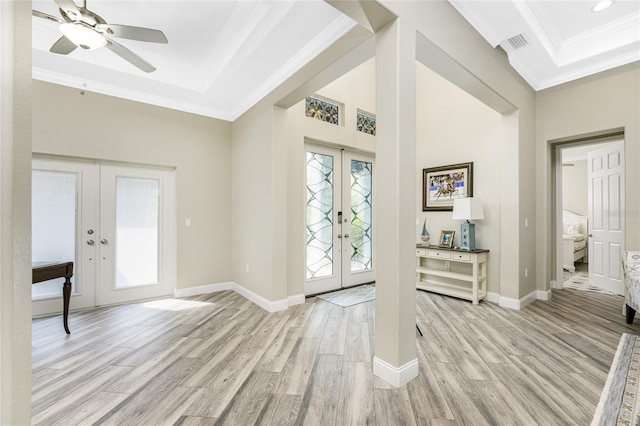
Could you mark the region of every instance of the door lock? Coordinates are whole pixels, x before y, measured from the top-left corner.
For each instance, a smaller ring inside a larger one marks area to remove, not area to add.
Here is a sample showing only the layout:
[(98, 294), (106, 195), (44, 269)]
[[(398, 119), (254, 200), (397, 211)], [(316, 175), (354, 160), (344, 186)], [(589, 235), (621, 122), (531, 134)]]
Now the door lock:
[(108, 244), (108, 240), (104, 238), (100, 240), (101, 244), (106, 245)]

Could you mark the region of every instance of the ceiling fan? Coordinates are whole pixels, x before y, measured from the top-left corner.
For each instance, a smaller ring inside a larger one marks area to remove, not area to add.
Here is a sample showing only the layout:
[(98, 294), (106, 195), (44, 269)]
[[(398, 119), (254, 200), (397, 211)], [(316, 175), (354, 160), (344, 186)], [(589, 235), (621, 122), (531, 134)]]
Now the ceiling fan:
[(109, 24), (101, 17), (88, 9), (85, 0), (82, 7), (78, 7), (72, 0), (54, 0), (59, 8), (62, 19), (34, 10), (32, 12), (34, 16), (61, 24), (59, 28), (63, 35), (50, 47), (50, 52), (65, 55), (71, 53), (78, 47), (85, 49), (95, 49), (106, 47), (141, 70), (148, 73), (155, 71), (155, 67), (127, 48), (113, 40), (109, 36), (133, 40), (158, 43), (168, 43), (167, 39), (163, 32), (158, 30), (125, 25)]

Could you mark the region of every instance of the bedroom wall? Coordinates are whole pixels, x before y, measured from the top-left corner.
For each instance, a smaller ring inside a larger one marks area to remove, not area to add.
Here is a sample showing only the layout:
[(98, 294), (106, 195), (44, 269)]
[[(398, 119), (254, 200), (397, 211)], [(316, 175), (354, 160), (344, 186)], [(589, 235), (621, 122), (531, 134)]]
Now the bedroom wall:
[(417, 122), (416, 216), (420, 221), (416, 227), (416, 242), (421, 242), (420, 235), (425, 218), (431, 237), (431, 244), (437, 244), (441, 230), (455, 230), (454, 245), (460, 245), (460, 221), (450, 219), (453, 212), (422, 212), (422, 168), (433, 167), (468, 162), (474, 162), (474, 196), (482, 200), (485, 219), (476, 221), (476, 247), (490, 249), (489, 266), (489, 292), (500, 293), (501, 225), (501, 194), (499, 188), (499, 183), (503, 176), (495, 155), (500, 150), (501, 115), (424, 66), (417, 63)]
[(552, 179), (551, 144), (554, 140), (593, 135), (612, 130), (624, 129), (625, 161), (625, 200), (626, 204), (625, 227), (625, 249), (632, 250), (640, 248), (640, 194), (637, 189), (640, 184), (640, 98), (640, 63), (636, 62), (542, 91), (537, 94), (537, 120), (536, 141), (537, 187), (536, 195), (537, 211), (536, 218), (543, 231), (538, 234), (538, 281), (537, 285), (539, 289), (549, 288), (550, 281), (554, 279), (555, 263), (552, 246), (555, 242), (552, 232), (552, 225), (555, 218), (551, 208)]
[(568, 210), (578, 215), (584, 216), (588, 216), (587, 168), (587, 160), (579, 160), (569, 162), (574, 166), (563, 166), (562, 172), (563, 194), (563, 209)]
[[(33, 152), (38, 153), (176, 167), (177, 231), (177, 288), (182, 288), (231, 281), (231, 124), (223, 121), (89, 92), (84, 96), (76, 89), (33, 80)], [(191, 218), (191, 227), (184, 227), (185, 218)]]

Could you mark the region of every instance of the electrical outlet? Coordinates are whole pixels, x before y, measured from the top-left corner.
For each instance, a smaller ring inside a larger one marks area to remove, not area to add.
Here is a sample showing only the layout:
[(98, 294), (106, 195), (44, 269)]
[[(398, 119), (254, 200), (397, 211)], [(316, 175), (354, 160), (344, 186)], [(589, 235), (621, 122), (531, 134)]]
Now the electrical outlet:
[(445, 269), (450, 270), (451, 268), (450, 261), (445, 261)]
[(246, 273), (249, 273), (249, 265), (247, 264), (245, 268), (246, 269)]
[(528, 269), (525, 269), (524, 272), (524, 277), (527, 278), (528, 276)]

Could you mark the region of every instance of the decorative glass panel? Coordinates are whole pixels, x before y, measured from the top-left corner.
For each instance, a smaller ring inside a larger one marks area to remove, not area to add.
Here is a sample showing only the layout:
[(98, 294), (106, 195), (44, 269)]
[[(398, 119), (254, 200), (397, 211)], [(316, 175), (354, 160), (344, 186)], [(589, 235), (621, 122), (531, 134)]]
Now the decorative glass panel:
[(357, 130), (361, 132), (375, 136), (376, 134), (376, 118), (359, 112), (357, 114)]
[(117, 177), (116, 182), (116, 288), (125, 288), (147, 284), (154, 284), (158, 282), (158, 257), (159, 213), (159, 180), (122, 177)]
[(340, 106), (318, 99), (311, 97), (307, 97), (305, 100), (305, 116), (313, 118), (332, 124), (339, 125), (339, 116)]
[(351, 160), (351, 165), (351, 270), (352, 272), (372, 269), (372, 163), (355, 160)]
[[(76, 241), (76, 187), (77, 175), (70, 173), (39, 171), (32, 171), (32, 264), (38, 264), (68, 261), (75, 261)], [(60, 278), (32, 285), (32, 298), (62, 297), (62, 286), (64, 279)], [(72, 278), (72, 290), (75, 294), (75, 274)]]
[(307, 217), (306, 221), (307, 235), (306, 262), (306, 278), (311, 279), (329, 276), (333, 274), (333, 225), (334, 173), (334, 158), (329, 155), (307, 152), (307, 174), (306, 178), (307, 188)]

